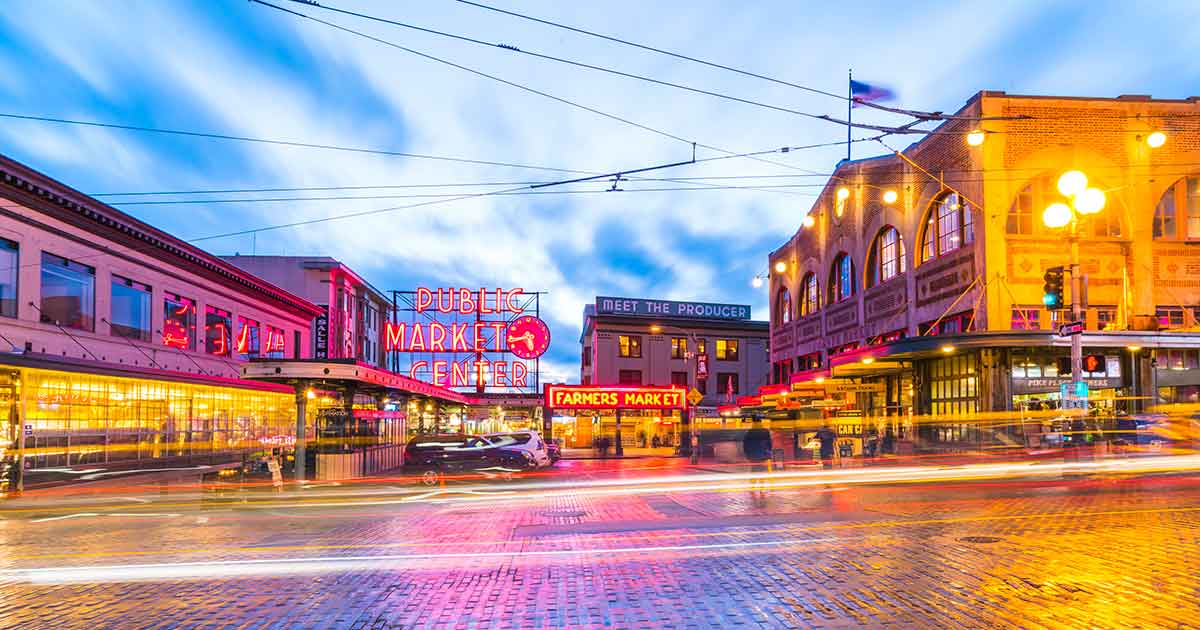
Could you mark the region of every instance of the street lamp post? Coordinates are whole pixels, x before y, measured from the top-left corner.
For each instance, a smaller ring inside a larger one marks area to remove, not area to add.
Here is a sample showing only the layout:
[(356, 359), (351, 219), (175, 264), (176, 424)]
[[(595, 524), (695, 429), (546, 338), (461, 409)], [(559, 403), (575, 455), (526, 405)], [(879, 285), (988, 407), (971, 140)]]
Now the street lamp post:
[[(689, 383), (697, 384), (697, 373), (698, 353), (693, 350), (699, 347), (698, 340), (694, 332), (685, 330), (672, 326), (665, 326), (658, 324), (652, 324), (650, 328), (652, 333), (662, 332), (667, 328), (688, 335), (689, 349), (685, 351), (684, 357), (688, 364), (690, 376)], [(686, 402), (688, 416), (688, 434), (691, 463), (695, 464), (698, 460), (698, 435), (695, 429), (695, 416), (694, 412), (695, 406)]]
[[(1071, 308), (1073, 321), (1077, 322), (1082, 320), (1082, 281), (1079, 258), (1079, 222), (1088, 215), (1096, 214), (1102, 210), (1105, 204), (1105, 195), (1102, 190), (1088, 186), (1088, 180), (1085, 174), (1077, 170), (1072, 170), (1061, 175), (1057, 183), (1058, 191), (1070, 200), (1070, 205), (1060, 202), (1050, 204), (1043, 213), (1043, 223), (1048, 227), (1057, 229), (1067, 227), (1070, 250), (1069, 272), (1071, 277)], [(1082, 346), (1081, 333), (1071, 334), (1071, 363), (1072, 391), (1082, 379)], [(1081, 404), (1073, 398), (1071, 407), (1086, 406), (1086, 401)]]

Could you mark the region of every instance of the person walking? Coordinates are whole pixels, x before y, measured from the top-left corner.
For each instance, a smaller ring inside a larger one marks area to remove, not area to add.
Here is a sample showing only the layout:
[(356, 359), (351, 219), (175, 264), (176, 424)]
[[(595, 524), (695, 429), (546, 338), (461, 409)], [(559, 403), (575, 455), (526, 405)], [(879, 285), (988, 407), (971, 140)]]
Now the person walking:
[[(772, 449), (772, 441), (770, 431), (762, 426), (761, 419), (755, 418), (750, 429), (746, 431), (743, 440), (743, 452), (751, 464), (751, 472), (756, 474), (769, 472)], [(756, 477), (751, 480), (752, 492), (757, 488), (765, 493), (766, 479)], [(757, 487), (761, 484), (761, 488)]]
[(834, 448), (836, 443), (837, 435), (828, 425), (824, 425), (815, 435), (816, 439), (820, 442), (819, 454), (825, 469), (831, 469), (833, 465)]

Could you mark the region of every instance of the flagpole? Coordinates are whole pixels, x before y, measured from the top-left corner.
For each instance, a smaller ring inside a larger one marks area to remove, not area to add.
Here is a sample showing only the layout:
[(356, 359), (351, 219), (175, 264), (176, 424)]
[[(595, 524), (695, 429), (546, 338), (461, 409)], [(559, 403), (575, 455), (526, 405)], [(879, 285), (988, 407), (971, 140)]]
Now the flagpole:
[(852, 145), (851, 141), (852, 119), (853, 90), (852, 79), (852, 69), (848, 69), (848, 91), (847, 114), (847, 155), (846, 160), (851, 161), (851, 149)]

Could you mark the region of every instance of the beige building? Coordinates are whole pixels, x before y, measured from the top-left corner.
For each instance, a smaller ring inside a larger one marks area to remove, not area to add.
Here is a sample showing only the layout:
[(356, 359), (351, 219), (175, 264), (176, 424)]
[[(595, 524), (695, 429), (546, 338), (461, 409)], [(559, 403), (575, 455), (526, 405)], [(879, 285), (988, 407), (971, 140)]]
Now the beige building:
[(1056, 334), (1058, 324), (1071, 321), (1069, 277), (1063, 310), (1043, 305), (1044, 272), (1070, 263), (1069, 229), (1045, 227), (1042, 214), (1051, 203), (1073, 203), (1057, 187), (1065, 171), (1080, 170), (1107, 201), (1098, 213), (1078, 216), (1081, 272), (1086, 278), (1083, 345), (1087, 354), (1104, 358), (1104, 370), (1085, 374), (1093, 397), (1106, 397), (1115, 408), (1134, 400), (1196, 401), (1200, 394), (1200, 329), (1196, 325), (1200, 299), (1200, 98), (1166, 100), (1134, 95), (1115, 98), (1039, 97), (980, 91), (936, 131), (898, 153), (841, 163), (790, 241), (770, 254), (772, 382), (802, 382), (815, 373), (885, 382), (884, 391), (859, 402), (858, 407), (878, 413), (946, 413), (1017, 408), (1056, 400), (1071, 374), (1058, 371), (1058, 359), (1068, 353), (1070, 338)]

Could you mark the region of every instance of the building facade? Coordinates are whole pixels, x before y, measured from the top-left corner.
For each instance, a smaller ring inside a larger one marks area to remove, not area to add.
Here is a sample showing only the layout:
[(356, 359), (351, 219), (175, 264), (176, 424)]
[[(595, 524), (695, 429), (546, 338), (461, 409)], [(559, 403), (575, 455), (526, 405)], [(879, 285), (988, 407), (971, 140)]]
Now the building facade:
[[(929, 136), (898, 153), (841, 163), (790, 241), (770, 254), (772, 381), (805, 386), (815, 378), (843, 377), (883, 385), (853, 404), (869, 414), (954, 414), (1060, 404), (1063, 383), (1071, 381), (1060, 365), (1071, 343), (1056, 327), (1072, 320), (1069, 275), (1064, 306), (1043, 304), (1045, 272), (1070, 265), (1070, 229), (1046, 227), (1042, 213), (1053, 203), (1078, 203), (1059, 190), (1059, 178), (1068, 171), (1080, 171), (1104, 196), (1103, 208), (1076, 221), (1084, 288), (1083, 344), (1096, 369), (1085, 374), (1093, 403), (1117, 412), (1161, 401), (1196, 401), (1200, 395), (1200, 330), (1196, 327), (1200, 290), (1200, 98), (1157, 100), (1149, 97), (1085, 98), (1020, 96), (981, 91)], [(931, 429), (927, 438), (953, 440), (966, 436), (967, 428)]]
[(255, 358), (308, 358), (311, 320), (320, 312), (313, 304), (27, 167), (0, 156), (0, 343), (0, 383), (5, 491), (26, 483), (53, 482), (73, 466), (135, 469), (179, 458), (236, 453), (259, 445), (260, 440), (295, 431), (295, 392), (289, 388), (241, 379), (240, 366)]
[[(768, 342), (769, 326), (767, 322), (750, 320), (750, 306), (667, 301), (642, 298), (597, 297), (596, 302), (585, 307), (581, 339), (581, 384), (597, 386), (675, 386), (700, 392), (702, 399), (691, 407), (696, 418), (717, 418), (716, 408), (745, 394), (755, 392), (769, 381)], [(677, 441), (682, 429), (681, 422), (671, 422), (665, 431), (660, 412), (631, 413), (627, 417), (644, 417), (652, 420), (636, 430), (622, 432), (622, 437), (636, 447), (639, 434), (661, 433), (660, 440)], [(608, 433), (616, 414), (595, 414), (599, 421), (593, 429)], [(590, 432), (581, 427), (579, 443)]]
[(312, 354), (313, 358), (354, 359), (375, 367), (385, 367), (383, 338), (384, 330), (392, 304), (390, 299), (347, 266), (333, 258), (320, 256), (248, 256), (236, 255), (222, 257), (227, 261), (252, 274), (306, 299), (324, 309), (324, 313), (315, 318), (311, 326)]

